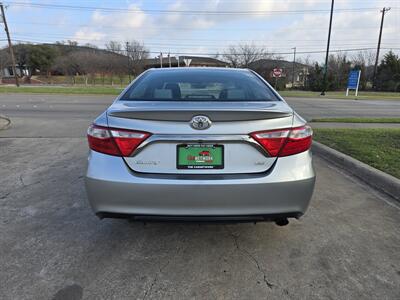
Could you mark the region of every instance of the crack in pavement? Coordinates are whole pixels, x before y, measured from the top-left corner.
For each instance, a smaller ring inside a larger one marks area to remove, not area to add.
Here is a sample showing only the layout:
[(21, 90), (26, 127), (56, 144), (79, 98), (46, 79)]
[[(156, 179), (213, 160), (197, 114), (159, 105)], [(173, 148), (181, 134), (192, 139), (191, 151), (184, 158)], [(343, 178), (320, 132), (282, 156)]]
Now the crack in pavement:
[(265, 272), (258, 261), (255, 256), (245, 249), (240, 247), (238, 241), (239, 235), (236, 235), (230, 232), (231, 237), (233, 238), (236, 249), (240, 252), (244, 254), (252, 260), (255, 264), (260, 273), (263, 275), (263, 280), (266, 286), (270, 289), (272, 289), (275, 285), (268, 280)]
[(22, 173), (19, 177), (19, 179), (21, 183), (24, 187), (26, 186), (22, 177), (23, 176)]
[(5, 199), (11, 194), (11, 192), (7, 192), (6, 194), (1, 196), (0, 199), (0, 200)]
[[(144, 295), (142, 299), (144, 300), (149, 296), (151, 295), (153, 288), (156, 284), (159, 278), (159, 275), (163, 273), (164, 269), (170, 264), (171, 260), (172, 259), (168, 259), (166, 263), (161, 267), (160, 267), (158, 272), (155, 276), (149, 288), (146, 290)], [(181, 246), (177, 248), (177, 249), (174, 256), (178, 255), (182, 248), (182, 246)]]

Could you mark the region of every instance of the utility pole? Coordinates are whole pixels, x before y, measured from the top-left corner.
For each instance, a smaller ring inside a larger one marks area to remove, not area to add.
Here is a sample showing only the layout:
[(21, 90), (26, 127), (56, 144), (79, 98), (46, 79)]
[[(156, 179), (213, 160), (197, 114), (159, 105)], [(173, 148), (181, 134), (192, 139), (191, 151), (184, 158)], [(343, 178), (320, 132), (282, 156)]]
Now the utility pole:
[(296, 47), (295, 47), (291, 49), (295, 50), (294, 51), (293, 65), (292, 68), (292, 90), (294, 87), (295, 75), (295, 71), (296, 55)]
[(161, 51), (159, 58), (160, 56), (160, 68), (163, 68), (163, 56)]
[(14, 75), (15, 79), (15, 83), (17, 87), (19, 87), (19, 83), (18, 76), (16, 70), (16, 64), (13, 49), (11, 40), (10, 36), (6, 19), (5, 14), (4, 7), (2, 3), (0, 3), (1, 14), (2, 16), (2, 21), (4, 24), (4, 28), (7, 36), (9, 48), (9, 50), (12, 62), (12, 68)]
[(388, 8), (384, 7), (381, 11), (382, 15), (381, 19), (380, 30), (379, 35), (377, 48), (376, 57), (374, 68), (373, 79), (373, 88), (376, 89), (376, 84), (377, 68), (379, 59), (379, 55), (381, 43), (382, 32), (384, 21), (384, 17), (386, 12), (387, 12), (391, 9), (390, 7)]
[(131, 68), (129, 48), (129, 42), (126, 42), (126, 52), (128, 63), (128, 72), (129, 82), (131, 82)]
[(170, 53), (168, 53), (168, 56), (169, 68), (171, 68), (171, 60)]
[(332, 25), (332, 21), (334, 5), (334, 0), (332, 0), (331, 5), (330, 18), (328, 34), (327, 49), (326, 51), (325, 64), (323, 78), (323, 86), (321, 94), (323, 96), (325, 95), (326, 85), (326, 81), (328, 66), (329, 48), (330, 44), (331, 30)]

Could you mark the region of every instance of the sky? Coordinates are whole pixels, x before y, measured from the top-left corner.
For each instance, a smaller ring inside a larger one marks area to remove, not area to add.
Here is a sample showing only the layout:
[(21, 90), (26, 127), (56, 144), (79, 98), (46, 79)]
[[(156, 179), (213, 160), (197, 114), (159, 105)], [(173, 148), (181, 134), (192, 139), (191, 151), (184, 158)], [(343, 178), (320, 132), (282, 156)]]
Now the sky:
[[(210, 56), (223, 53), (230, 45), (245, 44), (253, 44), (286, 59), (293, 59), (293, 48), (296, 47), (298, 59), (308, 59), (312, 61), (323, 61), (326, 47), (331, 0), (205, 0), (115, 0), (111, 1), (99, 0), (11, 0), (2, 2), (6, 5), (6, 14), (11, 36), (15, 43), (22, 41), (37, 43), (74, 40), (82, 45), (89, 43), (104, 49), (106, 41), (114, 40), (122, 42), (136, 40), (144, 44), (150, 51), (150, 56), (155, 57), (161, 52), (173, 55), (195, 55)], [(382, 41), (382, 54), (392, 49), (400, 54), (400, 0), (336, 0), (332, 28), (331, 50), (376, 48), (378, 38), (381, 15), (380, 10), (384, 7), (392, 7), (385, 17)], [(0, 44), (6, 46), (4, 31)], [(354, 55), (357, 51), (346, 50), (349, 56)]]

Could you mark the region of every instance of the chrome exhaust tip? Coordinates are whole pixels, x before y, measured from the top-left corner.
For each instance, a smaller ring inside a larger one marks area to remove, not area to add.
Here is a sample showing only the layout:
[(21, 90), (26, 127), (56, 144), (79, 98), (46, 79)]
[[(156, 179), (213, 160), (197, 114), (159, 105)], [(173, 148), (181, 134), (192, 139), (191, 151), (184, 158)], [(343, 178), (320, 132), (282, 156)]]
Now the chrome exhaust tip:
[(275, 221), (275, 224), (278, 226), (285, 226), (289, 224), (289, 222), (287, 218), (283, 218), (285, 219), (280, 219)]

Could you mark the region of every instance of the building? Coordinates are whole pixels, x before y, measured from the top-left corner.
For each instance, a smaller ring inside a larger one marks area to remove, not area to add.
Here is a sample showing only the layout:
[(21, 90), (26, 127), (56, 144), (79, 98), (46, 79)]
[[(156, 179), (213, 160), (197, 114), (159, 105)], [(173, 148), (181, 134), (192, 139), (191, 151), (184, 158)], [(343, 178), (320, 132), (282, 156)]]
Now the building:
[[(249, 68), (255, 71), (268, 80), (272, 80), (272, 72), (274, 68), (282, 69), (282, 77), (285, 81), (285, 85), (288, 89), (292, 87), (293, 73), (293, 62), (288, 61), (284, 60), (274, 59), (261, 59), (250, 63)], [(304, 87), (306, 85), (307, 77), (309, 73), (310, 66), (300, 63), (295, 62), (294, 67), (294, 88)]]
[[(11, 65), (0, 69), (0, 77), (14, 77), (13, 69)], [(16, 72), (19, 77), (28, 76), (30, 75), (29, 69), (25, 66), (21, 67), (20, 66), (16, 66)]]

